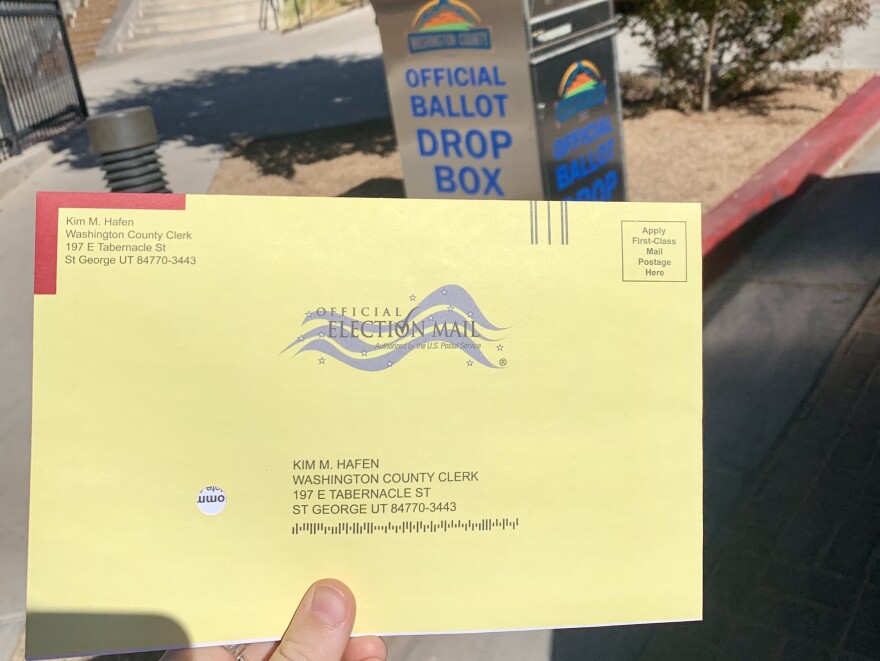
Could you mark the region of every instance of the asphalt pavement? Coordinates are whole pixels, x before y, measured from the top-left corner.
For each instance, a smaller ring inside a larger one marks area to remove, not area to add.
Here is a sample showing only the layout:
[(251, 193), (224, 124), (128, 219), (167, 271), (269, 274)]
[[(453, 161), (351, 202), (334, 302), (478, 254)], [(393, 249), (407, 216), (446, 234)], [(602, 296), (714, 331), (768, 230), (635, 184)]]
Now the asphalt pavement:
[[(838, 408), (824, 410), (827, 426), (811, 429), (812, 436), (791, 438), (790, 429), (797, 420), (809, 418), (823, 390), (820, 375), (832, 380), (879, 377), (880, 341), (869, 339), (854, 353), (859, 359), (829, 373), (832, 356), (848, 350), (852, 325), (880, 286), (880, 129), (827, 178), (816, 181), (802, 197), (777, 205), (781, 210), (773, 225), (704, 293), (704, 508), (705, 542), (704, 623), (638, 626), (555, 633), (551, 661), (639, 661), (823, 659), (880, 659), (880, 647), (848, 657), (845, 623), (874, 608), (870, 590), (864, 600), (833, 610), (821, 601), (836, 588), (804, 597), (772, 591), (774, 577), (763, 563), (772, 557), (779, 572), (804, 573), (804, 581), (865, 581), (880, 558), (880, 527), (860, 526), (869, 533), (848, 573), (799, 559), (797, 550), (813, 519), (826, 520), (829, 510), (826, 503), (809, 499), (810, 486), (830, 470), (823, 458), (833, 451), (841, 464), (863, 463), (862, 495), (850, 522), (877, 510), (867, 486), (880, 477), (880, 420), (862, 415), (863, 445), (837, 443), (852, 421), (845, 408), (853, 409), (863, 400), (877, 412), (877, 396), (867, 401), (861, 385), (836, 393)], [(745, 608), (756, 608), (767, 591), (779, 602), (763, 611), (767, 619), (755, 631), (754, 620), (741, 623)], [(823, 543), (832, 544), (837, 529), (823, 530)], [(768, 465), (781, 467), (770, 477)], [(853, 510), (839, 508), (840, 519)]]

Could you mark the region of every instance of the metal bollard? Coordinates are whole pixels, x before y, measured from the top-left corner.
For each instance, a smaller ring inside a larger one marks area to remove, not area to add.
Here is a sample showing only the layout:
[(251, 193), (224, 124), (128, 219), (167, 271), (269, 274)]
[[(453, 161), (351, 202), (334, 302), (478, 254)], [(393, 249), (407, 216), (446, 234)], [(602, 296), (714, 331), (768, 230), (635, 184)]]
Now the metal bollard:
[(151, 109), (145, 106), (90, 117), (86, 122), (92, 150), (97, 156), (99, 164), (105, 173), (105, 178), (112, 192), (170, 193), (156, 150), (158, 146), (158, 137)]

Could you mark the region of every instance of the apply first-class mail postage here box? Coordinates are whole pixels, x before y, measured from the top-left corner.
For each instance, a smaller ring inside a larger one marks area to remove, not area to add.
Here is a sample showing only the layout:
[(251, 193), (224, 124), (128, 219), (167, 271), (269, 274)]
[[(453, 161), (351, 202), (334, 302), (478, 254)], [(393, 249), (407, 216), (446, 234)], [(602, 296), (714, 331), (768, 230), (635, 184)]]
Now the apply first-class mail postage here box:
[(278, 638), (307, 585), (329, 575), (349, 583), (359, 600), (356, 633), (460, 632), (688, 620), (701, 618), (702, 490), (701, 461), (701, 271), (699, 206), (675, 204), (438, 201), (50, 193), (39, 196), (36, 242), (32, 485), (29, 556), (27, 653), (30, 658)]

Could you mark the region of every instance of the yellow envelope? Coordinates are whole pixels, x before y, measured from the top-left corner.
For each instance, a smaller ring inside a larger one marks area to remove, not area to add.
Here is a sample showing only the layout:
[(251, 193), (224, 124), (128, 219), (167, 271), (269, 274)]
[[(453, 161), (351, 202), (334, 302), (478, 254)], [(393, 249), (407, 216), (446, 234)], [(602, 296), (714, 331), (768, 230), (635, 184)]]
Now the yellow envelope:
[(339, 577), (359, 599), (356, 632), (381, 634), (515, 630), (700, 619), (702, 598), (701, 319), (700, 206), (671, 204), (262, 198), (164, 195), (41, 194), (38, 201), (35, 290), (33, 452), (29, 556), (27, 655), (41, 657), (279, 638), (306, 586), (322, 577)]

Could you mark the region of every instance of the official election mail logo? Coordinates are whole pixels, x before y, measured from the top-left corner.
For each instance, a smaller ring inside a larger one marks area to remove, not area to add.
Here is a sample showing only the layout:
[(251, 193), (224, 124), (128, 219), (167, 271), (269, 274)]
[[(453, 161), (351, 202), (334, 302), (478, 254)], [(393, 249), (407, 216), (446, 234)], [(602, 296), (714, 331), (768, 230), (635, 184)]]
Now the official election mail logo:
[(591, 61), (584, 59), (572, 64), (566, 71), (561, 80), (558, 92), (559, 99), (555, 107), (557, 122), (562, 123), (591, 107), (603, 104), (607, 97), (607, 88), (600, 71)]
[(465, 3), (458, 0), (433, 0), (422, 6), (412, 22), (413, 31), (408, 34), (408, 46), (411, 54), (441, 50), (482, 49), (491, 49), (491, 38), (490, 29), (486, 27), (479, 27), (481, 20), (477, 13)]
[(315, 308), (306, 312), (300, 335), (281, 351), (282, 355), (294, 351), (294, 355), (316, 354), (318, 365), (323, 366), (332, 360), (361, 371), (377, 372), (392, 368), (415, 351), (446, 351), (457, 356), (465, 368), (480, 365), (493, 369), (507, 366), (502, 339), (488, 337), (505, 330), (489, 321), (472, 296), (461, 286), (450, 284), (435, 290), (421, 300), (413, 293), (406, 305), (385, 307), (351, 304)]

